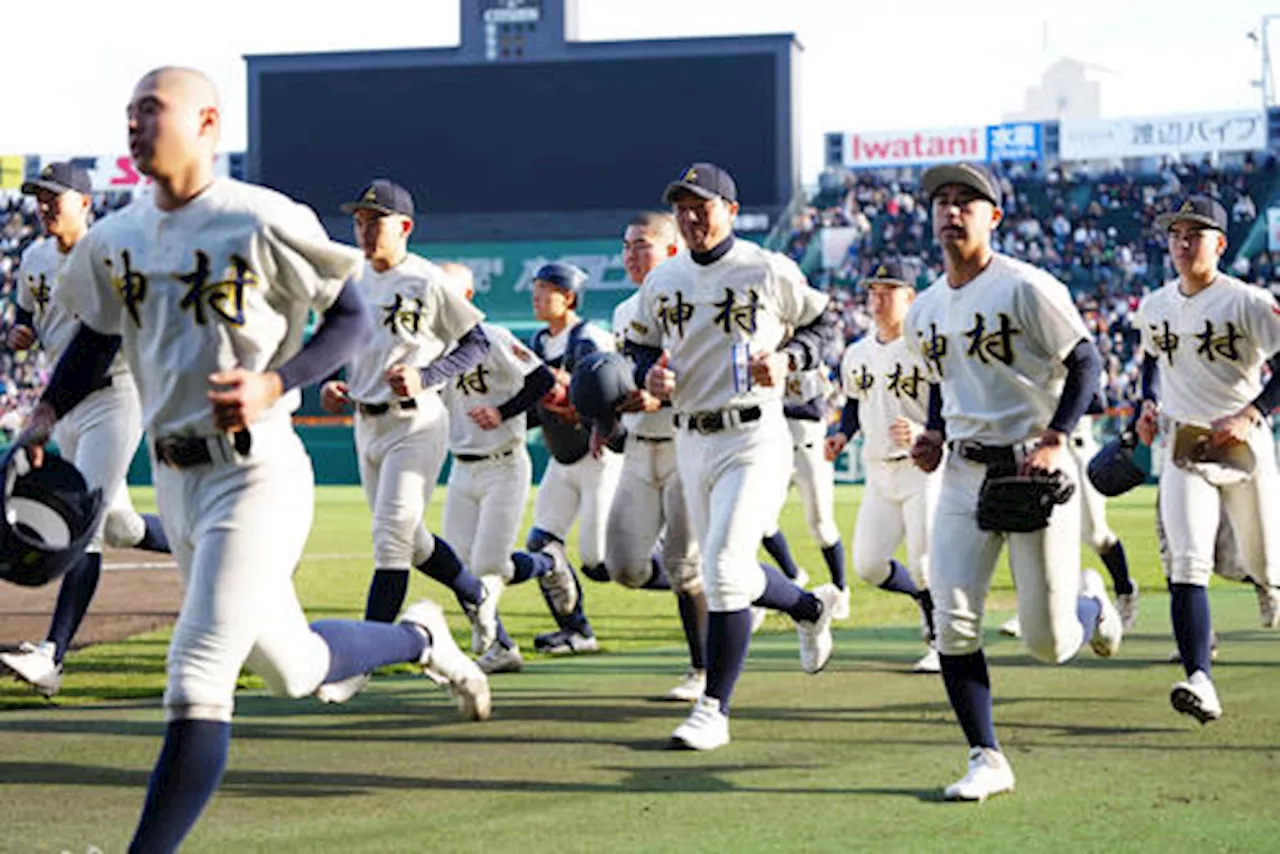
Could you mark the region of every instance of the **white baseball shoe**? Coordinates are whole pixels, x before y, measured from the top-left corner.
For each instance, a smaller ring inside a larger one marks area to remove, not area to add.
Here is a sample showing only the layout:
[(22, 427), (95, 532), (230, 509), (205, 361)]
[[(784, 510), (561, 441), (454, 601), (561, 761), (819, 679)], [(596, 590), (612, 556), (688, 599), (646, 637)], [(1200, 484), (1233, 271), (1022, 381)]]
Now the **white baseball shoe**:
[[(1211, 632), (1210, 660), (1215, 662), (1218, 658), (1218, 637), (1215, 630)], [(1180, 650), (1175, 646), (1168, 658), (1169, 663), (1174, 664), (1182, 664), (1182, 659)]]
[(1016, 638), (1021, 637), (1020, 618), (1016, 615), (1003, 622), (999, 628), (999, 633), (1004, 636)]
[(1096, 570), (1087, 569), (1082, 573), (1081, 596), (1097, 600), (1101, 607), (1095, 628), (1089, 642), (1095, 654), (1103, 658), (1111, 658), (1120, 648), (1124, 632), (1121, 616), (1108, 597), (1102, 578)]
[(569, 655), (599, 652), (599, 644), (594, 634), (588, 635), (568, 629), (563, 629), (538, 635), (535, 639), (535, 649), (539, 652), (552, 655)]
[(981, 802), (994, 795), (1014, 791), (1015, 780), (1011, 767), (1002, 752), (991, 748), (975, 747), (969, 751), (968, 771), (962, 779), (944, 789), (944, 799), (952, 801), (974, 801)]
[(56, 646), (47, 640), (38, 644), (22, 642), (17, 652), (0, 653), (0, 663), (20, 680), (29, 684), (40, 694), (46, 698), (55, 696), (60, 690), (62, 675), (62, 665), (55, 661)]
[(1280, 588), (1267, 585), (1254, 585), (1258, 600), (1260, 621), (1262, 628), (1274, 629), (1280, 626)]
[(568, 560), (563, 544), (556, 541), (550, 541), (542, 547), (541, 551), (553, 559), (553, 569), (549, 574), (539, 577), (538, 582), (549, 599), (556, 613), (563, 616), (573, 612), (578, 602), (578, 588), (571, 565)]
[(708, 751), (724, 746), (730, 742), (728, 716), (723, 713), (718, 699), (703, 695), (698, 698), (690, 716), (672, 732), (671, 739), (674, 746), (691, 750)]
[(446, 682), (463, 716), (469, 720), (484, 721), (491, 715), (491, 695), (487, 677), (477, 664), (464, 654), (452, 637), (443, 611), (439, 605), (425, 599), (409, 607), (401, 616), (401, 621), (417, 626), (427, 634), (430, 643), (420, 663), (428, 674)]
[(832, 617), (832, 619), (842, 621), (850, 618), (851, 594), (850, 589), (847, 587), (843, 589), (837, 588), (838, 595)]
[(1224, 712), (1212, 681), (1204, 671), (1198, 670), (1185, 680), (1175, 683), (1171, 692), (1171, 704), (1176, 711), (1193, 717), (1203, 725), (1220, 718)]
[(812, 593), (823, 603), (821, 612), (815, 621), (796, 621), (796, 629), (799, 642), (800, 658), (803, 670), (814, 675), (826, 667), (833, 650), (833, 641), (830, 627), (837, 605), (840, 590), (830, 583), (818, 586)]
[(477, 661), (478, 666), (485, 674), (520, 672), (524, 666), (524, 660), (517, 645), (507, 648), (495, 642), (489, 648)]
[(939, 655), (937, 651), (931, 647), (927, 651), (911, 668), (911, 672), (925, 674), (937, 674), (941, 672), (941, 668)]
[(354, 675), (340, 681), (321, 685), (315, 693), (316, 698), (327, 704), (342, 704), (347, 702), (366, 688), (371, 679), (370, 674), (363, 674)]
[(1137, 582), (1132, 582), (1132, 592), (1127, 594), (1117, 594), (1115, 598), (1115, 605), (1120, 615), (1123, 630), (1127, 632), (1135, 626), (1138, 615), (1139, 601), (1139, 588)]
[(663, 695), (662, 700), (674, 702), (696, 702), (702, 696), (706, 686), (706, 671), (690, 668), (685, 673), (678, 684)]
[(463, 607), (471, 625), (471, 652), (475, 654), (483, 653), (494, 645), (497, 637), (498, 603), (506, 582), (498, 576), (485, 576), (480, 579), (485, 593), (479, 605)]

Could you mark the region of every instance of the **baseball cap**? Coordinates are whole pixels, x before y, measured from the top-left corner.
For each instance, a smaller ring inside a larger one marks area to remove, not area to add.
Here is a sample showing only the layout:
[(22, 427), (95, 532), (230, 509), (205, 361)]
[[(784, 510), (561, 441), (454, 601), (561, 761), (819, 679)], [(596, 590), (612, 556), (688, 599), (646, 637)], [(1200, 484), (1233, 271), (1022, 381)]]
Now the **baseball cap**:
[(42, 189), (57, 193), (72, 191), (87, 195), (92, 194), (92, 186), (89, 174), (85, 169), (78, 167), (66, 160), (45, 165), (36, 179), (24, 182), (21, 187), (21, 193), (32, 196)]
[(352, 213), (360, 209), (371, 209), (386, 214), (397, 214), (413, 218), (415, 209), (412, 197), (407, 189), (387, 179), (375, 179), (360, 191), (356, 200), (342, 204), (341, 209), (342, 213)]
[(900, 262), (891, 259), (882, 261), (863, 279), (863, 286), (869, 286), (873, 284), (884, 284), (911, 288), (915, 287), (907, 277)]
[(1186, 221), (1195, 222), (1226, 233), (1228, 226), (1227, 213), (1223, 205), (1209, 196), (1197, 195), (1186, 198), (1175, 210), (1161, 214), (1156, 219), (1157, 226), (1163, 230), (1168, 230), (1175, 222)]
[(535, 272), (534, 280), (543, 280), (557, 287), (577, 294), (588, 277), (584, 271), (574, 265), (559, 261), (553, 261), (543, 265)]
[(1002, 203), (1002, 195), (998, 181), (992, 173), (983, 166), (966, 163), (936, 165), (926, 170), (921, 177), (921, 186), (930, 201), (940, 188), (948, 184), (959, 184), (970, 188), (999, 207)]
[(736, 184), (727, 171), (714, 164), (706, 162), (698, 162), (691, 165), (681, 173), (681, 177), (669, 184), (664, 191), (663, 198), (664, 203), (671, 204), (676, 194), (682, 191), (687, 191), (704, 199), (722, 198), (732, 203), (737, 200)]

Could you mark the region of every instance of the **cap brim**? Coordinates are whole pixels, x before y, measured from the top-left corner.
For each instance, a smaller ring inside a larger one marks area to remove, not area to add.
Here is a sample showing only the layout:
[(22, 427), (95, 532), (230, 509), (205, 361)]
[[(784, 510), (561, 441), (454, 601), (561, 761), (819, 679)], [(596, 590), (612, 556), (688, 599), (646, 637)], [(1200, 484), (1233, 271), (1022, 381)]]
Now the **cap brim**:
[(913, 284), (902, 279), (885, 277), (870, 277), (863, 281), (867, 287), (877, 284), (895, 286), (899, 287), (914, 288)]
[(688, 192), (701, 198), (707, 200), (719, 198), (719, 194), (700, 186), (682, 181), (677, 181), (668, 185), (663, 195), (664, 204), (671, 204), (679, 192)]
[(1157, 216), (1155, 225), (1162, 230), (1167, 230), (1174, 224), (1178, 222), (1194, 222), (1218, 231), (1224, 231), (1223, 225), (1206, 215), (1190, 212), (1168, 212)]
[(350, 202), (344, 203), (340, 206), (341, 212), (349, 214), (353, 213), (359, 210), (371, 210), (386, 214), (391, 214), (409, 216), (409, 214), (403, 214), (386, 206), (368, 202)]
[(921, 186), (929, 200), (944, 186), (948, 184), (958, 184), (970, 188), (997, 206), (1001, 204), (1000, 200), (994, 197), (983, 181), (972, 171), (959, 165), (942, 165), (929, 168), (921, 177)]
[(46, 190), (51, 192), (60, 194), (66, 192), (74, 191), (79, 192), (73, 188), (57, 182), (46, 179), (35, 179), (37, 180), (27, 181), (22, 184), (20, 190), (23, 195), (34, 195), (41, 190)]

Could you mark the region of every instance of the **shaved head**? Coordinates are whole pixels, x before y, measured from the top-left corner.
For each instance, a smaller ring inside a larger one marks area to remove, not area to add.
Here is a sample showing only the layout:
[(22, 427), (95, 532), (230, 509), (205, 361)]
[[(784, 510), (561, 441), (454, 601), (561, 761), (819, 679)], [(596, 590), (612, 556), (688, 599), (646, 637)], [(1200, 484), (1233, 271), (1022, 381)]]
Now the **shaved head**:
[(221, 131), (220, 103), (216, 87), (207, 75), (197, 70), (183, 67), (169, 66), (152, 70), (142, 77), (136, 85), (127, 109), (130, 152), (139, 171), (151, 177), (173, 201), (185, 200), (204, 188), (212, 179), (212, 166)]
[(220, 101), (216, 86), (206, 74), (196, 69), (178, 66), (166, 66), (154, 69), (143, 76), (139, 82), (138, 89), (146, 85), (172, 94), (175, 98), (179, 97), (198, 108), (209, 107), (220, 110)]
[(446, 261), (438, 265), (449, 277), (454, 284), (470, 299), (474, 294), (474, 274), (470, 267), (458, 262)]

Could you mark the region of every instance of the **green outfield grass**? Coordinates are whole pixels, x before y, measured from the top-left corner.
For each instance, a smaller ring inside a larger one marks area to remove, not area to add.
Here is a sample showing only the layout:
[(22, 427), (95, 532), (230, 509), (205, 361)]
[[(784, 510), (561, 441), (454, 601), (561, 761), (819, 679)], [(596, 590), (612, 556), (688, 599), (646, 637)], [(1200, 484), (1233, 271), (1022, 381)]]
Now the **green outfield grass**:
[[(243, 679), (228, 774), (184, 852), (404, 852), (1039, 851), (1265, 851), (1280, 847), (1280, 679), (1280, 634), (1258, 629), (1254, 594), (1240, 585), (1216, 584), (1212, 600), (1223, 649), (1215, 674), (1227, 710), (1223, 721), (1204, 729), (1169, 709), (1168, 688), (1181, 671), (1163, 662), (1172, 644), (1152, 531), (1152, 489), (1112, 503), (1111, 524), (1124, 539), (1145, 599), (1139, 625), (1116, 660), (1103, 663), (1085, 652), (1075, 664), (1055, 669), (1032, 663), (1018, 643), (993, 634), (1014, 601), (1007, 570), (999, 571), (988, 619), (998, 730), (1018, 776), (1018, 793), (980, 806), (941, 803), (940, 788), (963, 772), (965, 747), (938, 679), (905, 672), (921, 651), (914, 605), (856, 583), (852, 619), (838, 628), (836, 657), (823, 675), (800, 673), (793, 630), (775, 618), (757, 638), (735, 701), (732, 745), (704, 756), (664, 749), (685, 708), (648, 700), (668, 689), (686, 665), (671, 596), (587, 583), (587, 607), (607, 654), (566, 660), (530, 658), (526, 673), (494, 677), (495, 719), (483, 724), (461, 723), (438, 688), (405, 671), (379, 675), (370, 690), (342, 708), (266, 697), (254, 677)], [(124, 852), (164, 728), (159, 704), (166, 634), (160, 633), (82, 650), (69, 658), (63, 695), (48, 705), (8, 680), (0, 686), (0, 794), (4, 804), (0, 852)], [(370, 570), (367, 509), (357, 488), (324, 488), (298, 586), (312, 616), (358, 616)], [(522, 645), (551, 625), (534, 585), (504, 596), (503, 618)], [(826, 574), (794, 499), (787, 506), (782, 525), (815, 582)], [(841, 486), (837, 494), (841, 528), (851, 531), (859, 489)], [(411, 594), (447, 598), (426, 579), (415, 579)], [(466, 622), (449, 603), (458, 636)], [(137, 491), (139, 506), (149, 507), (150, 493)]]

